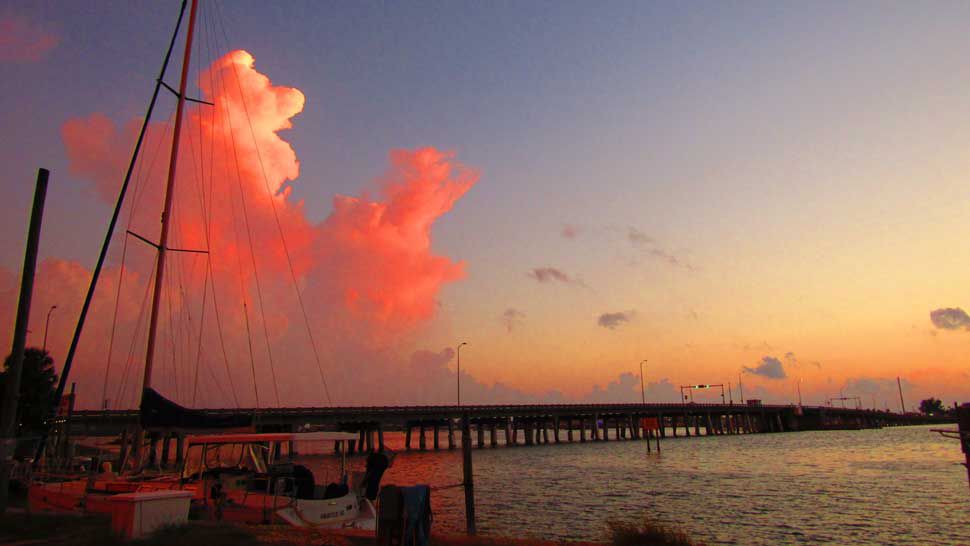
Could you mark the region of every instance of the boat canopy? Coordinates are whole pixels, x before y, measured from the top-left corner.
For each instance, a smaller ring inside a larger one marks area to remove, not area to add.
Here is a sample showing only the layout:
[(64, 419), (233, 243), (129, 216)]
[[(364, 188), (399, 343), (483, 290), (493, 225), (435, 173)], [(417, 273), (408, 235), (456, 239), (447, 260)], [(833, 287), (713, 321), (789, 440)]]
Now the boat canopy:
[(293, 441), (342, 441), (358, 439), (358, 434), (345, 432), (310, 432), (306, 433), (243, 433), (199, 435), (187, 437), (189, 446), (204, 444), (212, 445), (225, 444), (239, 444)]

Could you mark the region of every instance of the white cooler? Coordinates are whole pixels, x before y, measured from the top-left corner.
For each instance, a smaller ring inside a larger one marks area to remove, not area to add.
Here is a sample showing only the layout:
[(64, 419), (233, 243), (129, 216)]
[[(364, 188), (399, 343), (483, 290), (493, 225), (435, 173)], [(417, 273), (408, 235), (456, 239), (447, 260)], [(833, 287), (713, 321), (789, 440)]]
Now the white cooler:
[(162, 526), (183, 524), (187, 522), (190, 503), (193, 493), (189, 491), (173, 490), (138, 492), (114, 495), (109, 498), (112, 505), (111, 525), (114, 532), (125, 539), (135, 539), (149, 534)]

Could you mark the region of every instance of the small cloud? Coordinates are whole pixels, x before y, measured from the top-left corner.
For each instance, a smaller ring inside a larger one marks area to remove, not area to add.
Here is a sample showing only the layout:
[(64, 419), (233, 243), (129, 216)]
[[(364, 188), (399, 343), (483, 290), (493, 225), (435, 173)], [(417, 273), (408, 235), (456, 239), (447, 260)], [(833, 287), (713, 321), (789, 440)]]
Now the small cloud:
[(561, 237), (571, 240), (575, 240), (579, 234), (579, 229), (576, 225), (567, 224), (563, 226), (563, 227), (560, 233)]
[(567, 284), (583, 284), (582, 282), (570, 276), (564, 272), (556, 268), (547, 266), (532, 269), (527, 275), (540, 283), (555, 282), (559, 282)]
[(645, 255), (662, 261), (674, 267), (681, 267), (689, 271), (694, 271), (694, 266), (671, 252), (660, 247), (656, 240), (647, 234), (632, 226), (628, 226), (626, 233), (626, 239), (633, 247), (639, 250)]
[(0, 15), (0, 62), (33, 62), (41, 60), (53, 49), (59, 44), (59, 37), (26, 18), (18, 15)]
[(524, 313), (514, 308), (509, 308), (505, 310), (500, 319), (505, 326), (508, 333), (511, 333), (516, 326), (520, 324), (525, 317)]
[(627, 231), (627, 240), (634, 246), (640, 247), (652, 244), (656, 241), (652, 237), (634, 227), (630, 226)]
[(970, 316), (961, 308), (942, 308), (931, 311), (930, 316), (930, 320), (936, 328), (948, 330), (956, 330), (961, 329), (970, 330)]
[(626, 323), (630, 322), (635, 314), (634, 311), (620, 311), (622, 312), (604, 313), (597, 318), (597, 324), (602, 327), (612, 330)]
[(783, 379), (787, 377), (781, 361), (775, 357), (769, 356), (764, 356), (755, 367), (744, 367), (745, 372), (756, 375), (759, 375), (771, 379)]

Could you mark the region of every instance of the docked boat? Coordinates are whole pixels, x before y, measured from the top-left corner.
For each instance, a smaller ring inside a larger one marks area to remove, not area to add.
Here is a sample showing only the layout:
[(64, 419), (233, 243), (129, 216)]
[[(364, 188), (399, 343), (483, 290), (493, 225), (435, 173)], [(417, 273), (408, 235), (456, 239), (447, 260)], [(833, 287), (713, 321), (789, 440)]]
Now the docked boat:
[[(348, 472), (345, 443), (356, 438), (356, 434), (340, 432), (313, 432), (309, 433), (252, 433), (188, 436), (184, 461), (177, 471), (166, 475), (117, 477), (106, 473), (92, 475), (90, 479), (36, 485), (29, 490), (28, 500), (31, 511), (79, 512), (109, 515), (116, 505), (111, 502), (111, 496), (127, 493), (181, 490), (193, 492), (189, 513), (196, 518), (257, 524), (262, 523), (288, 524), (298, 527), (376, 529), (376, 511), (373, 504), (387, 460), (379, 460), (364, 472)], [(333, 480), (319, 481), (294, 446), (321, 454), (333, 452), (336, 456), (314, 457), (317, 472)]]

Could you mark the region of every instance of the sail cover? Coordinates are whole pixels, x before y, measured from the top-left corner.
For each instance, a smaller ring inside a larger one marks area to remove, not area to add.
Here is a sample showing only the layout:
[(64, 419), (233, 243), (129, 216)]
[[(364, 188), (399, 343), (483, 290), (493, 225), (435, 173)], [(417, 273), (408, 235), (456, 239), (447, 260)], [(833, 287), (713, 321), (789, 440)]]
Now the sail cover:
[(173, 427), (178, 428), (214, 428), (247, 427), (252, 425), (252, 414), (227, 415), (221, 416), (208, 414), (204, 411), (186, 408), (166, 398), (153, 389), (144, 388), (140, 409), (141, 427), (148, 428)]

